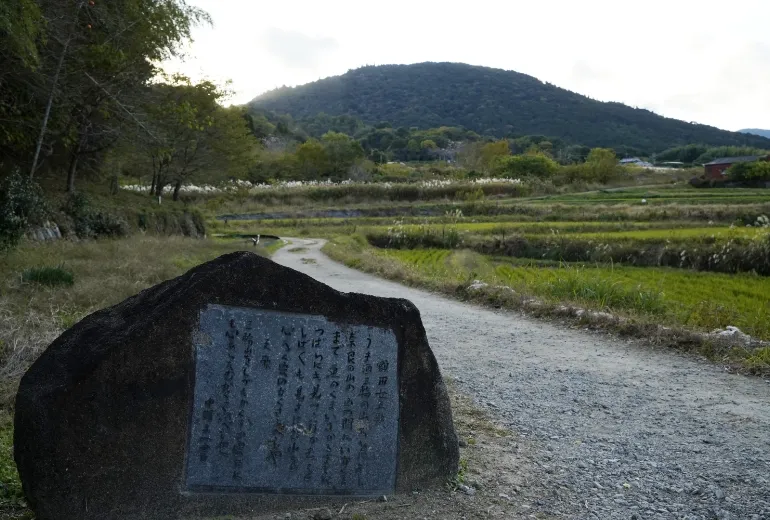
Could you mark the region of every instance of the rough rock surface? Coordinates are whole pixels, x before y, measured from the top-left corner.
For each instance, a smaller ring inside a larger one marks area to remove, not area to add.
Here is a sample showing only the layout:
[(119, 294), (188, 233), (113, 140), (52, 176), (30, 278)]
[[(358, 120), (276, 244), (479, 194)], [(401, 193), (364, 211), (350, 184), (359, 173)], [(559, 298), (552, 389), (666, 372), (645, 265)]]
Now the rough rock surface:
[[(194, 386), (193, 332), (197, 329), (200, 310), (209, 303), (325, 316), (333, 322), (392, 328), (398, 342), (400, 410), (397, 490), (403, 491), (444, 482), (457, 471), (458, 447), (447, 393), (416, 308), (406, 300), (341, 293), (302, 274), (250, 253), (232, 253), (193, 269), (185, 275), (149, 289), (113, 307), (92, 314), (58, 337), (24, 376), (17, 395), (15, 425), (15, 458), (27, 497), (39, 520), (126, 518), (163, 519), (185, 516), (261, 512), (283, 508), (288, 499), (274, 495), (230, 494), (197, 494), (182, 492), (189, 414)], [(320, 499), (291, 497), (291, 506), (317, 504)]]

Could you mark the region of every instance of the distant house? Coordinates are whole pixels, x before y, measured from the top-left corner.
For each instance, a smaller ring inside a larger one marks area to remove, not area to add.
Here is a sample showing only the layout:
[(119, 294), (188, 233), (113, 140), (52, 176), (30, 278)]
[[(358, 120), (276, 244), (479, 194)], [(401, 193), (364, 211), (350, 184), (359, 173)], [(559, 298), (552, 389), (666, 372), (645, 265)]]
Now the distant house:
[(620, 165), (630, 165), (637, 166), (645, 168), (652, 168), (654, 165), (639, 158), (635, 157), (631, 158), (625, 158), (620, 160)]
[(706, 179), (719, 180), (723, 178), (727, 169), (731, 166), (737, 163), (753, 162), (758, 161), (770, 161), (770, 156), (740, 156), (738, 157), (729, 157), (716, 159), (708, 163), (704, 164)]

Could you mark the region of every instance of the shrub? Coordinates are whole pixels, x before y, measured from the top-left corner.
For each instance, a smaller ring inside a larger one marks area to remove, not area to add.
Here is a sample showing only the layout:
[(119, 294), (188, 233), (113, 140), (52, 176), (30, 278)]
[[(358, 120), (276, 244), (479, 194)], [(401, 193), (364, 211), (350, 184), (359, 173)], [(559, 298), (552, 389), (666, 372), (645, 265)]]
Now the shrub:
[(39, 186), (27, 177), (22, 176), (18, 171), (7, 177), (0, 187), (0, 250), (11, 248), (18, 244), (30, 224), (42, 223), (48, 212), (42, 192)]
[(81, 193), (76, 193), (69, 198), (65, 205), (64, 211), (73, 218), (75, 225), (75, 232), (79, 238), (120, 237), (126, 236), (130, 233), (130, 228), (126, 220), (121, 217), (102, 211), (91, 209), (90, 203), (85, 195)]
[(493, 170), (496, 175), (507, 177), (518, 178), (523, 176), (550, 177), (557, 173), (559, 169), (558, 164), (547, 156), (540, 154), (528, 154), (522, 155), (501, 157), (497, 160)]
[(377, 173), (384, 177), (395, 178), (406, 178), (412, 173), (413, 169), (405, 165), (398, 163), (393, 163), (391, 164), (382, 164), (378, 166)]
[(616, 175), (619, 169), (614, 151), (610, 149), (595, 148), (590, 151), (587, 157), (585, 165), (590, 170), (593, 179), (603, 183), (608, 181)]
[(755, 161), (757, 162), (743, 163), (739, 163), (735, 164), (728, 169), (727, 175), (730, 180), (743, 181), (770, 181), (770, 162), (766, 161)]
[(74, 277), (72, 273), (60, 267), (39, 267), (26, 269), (22, 274), (22, 281), (28, 283), (37, 283), (42, 285), (55, 286), (70, 286), (74, 285)]

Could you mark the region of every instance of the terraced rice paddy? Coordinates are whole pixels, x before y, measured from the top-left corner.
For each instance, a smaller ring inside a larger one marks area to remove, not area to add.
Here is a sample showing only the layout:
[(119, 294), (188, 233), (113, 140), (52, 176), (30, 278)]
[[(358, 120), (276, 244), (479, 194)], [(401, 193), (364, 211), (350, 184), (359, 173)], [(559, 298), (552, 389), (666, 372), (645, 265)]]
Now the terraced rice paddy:
[(459, 281), (474, 279), (493, 285), (505, 285), (524, 295), (531, 295), (555, 301), (572, 303), (606, 311), (632, 311), (654, 316), (672, 324), (679, 324), (705, 331), (733, 325), (759, 338), (770, 339), (770, 277), (696, 272), (690, 270), (666, 268), (642, 268), (622, 266), (607, 266), (550, 262), (514, 261), (504, 258), (479, 255), (467, 252), (436, 249), (416, 249), (412, 250), (383, 250), (378, 253), (387, 258), (398, 260), (418, 271), (421, 276)]
[(526, 198), (490, 197), (471, 202), (448, 201), (391, 206), (404, 216), (377, 216), (375, 211), (387, 211), (388, 207), (337, 207), (329, 211), (353, 216), (325, 217), (317, 212), (310, 218), (272, 218), (267, 213), (254, 220), (217, 221), (212, 225), (219, 233), (267, 233), (283, 236), (342, 237), (359, 236), (358, 240), (339, 243), (371, 243), (365, 249), (374, 257), (404, 265), (417, 276), (460, 284), (474, 278), (509, 287), (518, 292), (553, 302), (569, 302), (607, 311), (652, 316), (663, 322), (703, 331), (734, 325), (757, 337), (770, 339), (770, 278), (752, 272), (767, 273), (770, 261), (770, 226), (770, 189), (697, 189), (679, 185), (650, 188), (630, 188)]
[(654, 205), (681, 204), (749, 204), (766, 202), (770, 201), (770, 195), (767, 190), (759, 189), (702, 189), (698, 190), (686, 188), (658, 188), (652, 189), (636, 188), (617, 190), (607, 190), (581, 194), (572, 194), (527, 198), (526, 203), (535, 204), (564, 203), (569, 204), (607, 204), (611, 205), (622, 204)]

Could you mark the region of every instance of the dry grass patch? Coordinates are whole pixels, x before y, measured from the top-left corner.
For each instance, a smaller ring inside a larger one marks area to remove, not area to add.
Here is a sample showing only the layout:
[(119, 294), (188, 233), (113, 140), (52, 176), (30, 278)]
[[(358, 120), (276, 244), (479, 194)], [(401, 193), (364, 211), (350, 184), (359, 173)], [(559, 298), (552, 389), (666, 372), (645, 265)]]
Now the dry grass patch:
[[(163, 237), (136, 236), (128, 239), (78, 242), (62, 241), (46, 244), (27, 244), (0, 259), (0, 408), (9, 404), (19, 378), (44, 348), (64, 330), (92, 312), (119, 302), (150, 286), (182, 274), (194, 266), (218, 256), (241, 248), (234, 244), (177, 237)], [(30, 268), (42, 272), (63, 264), (74, 280), (73, 284), (47, 285), (28, 281)]]

